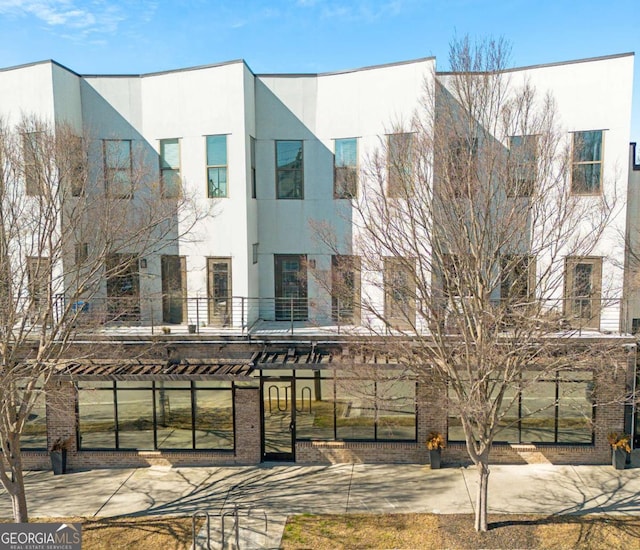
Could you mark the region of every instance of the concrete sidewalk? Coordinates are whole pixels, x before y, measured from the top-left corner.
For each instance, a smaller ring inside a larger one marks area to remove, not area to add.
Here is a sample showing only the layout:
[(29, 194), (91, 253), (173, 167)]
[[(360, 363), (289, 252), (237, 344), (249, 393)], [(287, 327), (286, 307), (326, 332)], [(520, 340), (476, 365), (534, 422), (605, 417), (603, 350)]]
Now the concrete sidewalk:
[[(32, 517), (153, 515), (173, 514), (189, 515), (198, 510), (205, 510), (212, 515), (221, 515), (236, 505), (265, 511), (271, 521), (283, 523), (287, 515), (299, 513), (400, 513), (404, 512), (473, 513), (478, 475), (473, 467), (451, 467), (431, 471), (428, 465), (390, 465), (350, 464), (304, 466), (293, 464), (265, 464), (259, 466), (233, 467), (158, 468), (91, 470), (54, 476), (48, 471), (29, 472), (26, 477), (29, 512)], [(615, 471), (611, 466), (559, 466), (545, 465), (492, 465), (489, 483), (489, 513), (583, 514), (587, 513), (640, 514), (640, 468)], [(0, 517), (11, 517), (10, 500), (4, 491), (0, 497)]]

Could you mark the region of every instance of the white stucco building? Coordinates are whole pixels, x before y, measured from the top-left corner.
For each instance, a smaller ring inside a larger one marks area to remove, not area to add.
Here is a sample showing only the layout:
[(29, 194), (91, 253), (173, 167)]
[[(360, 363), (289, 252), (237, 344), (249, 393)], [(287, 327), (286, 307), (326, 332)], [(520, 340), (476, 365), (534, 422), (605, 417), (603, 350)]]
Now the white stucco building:
[[(142, 75), (80, 75), (52, 60), (0, 70), (0, 117), (11, 126), (25, 113), (51, 122), (68, 124), (90, 141), (89, 151), (100, 168), (88, 184), (102, 190), (104, 174), (120, 172), (125, 182), (138, 154), (166, 199), (179, 189), (205, 213), (186, 236), (160, 253), (136, 258), (135, 265), (114, 284), (105, 281), (100, 292), (89, 299), (87, 314), (113, 299), (129, 299), (137, 304), (119, 320), (157, 332), (159, 325), (188, 340), (199, 357), (216, 357), (228, 338), (277, 339), (284, 334), (287, 348), (279, 367), (299, 356), (295, 346), (310, 348), (308, 358), (328, 339), (337, 347), (344, 332), (364, 336), (370, 318), (356, 306), (361, 295), (368, 295), (383, 308), (387, 307), (385, 291), (366, 280), (384, 282), (383, 273), (369, 273), (360, 280), (359, 264), (348, 271), (353, 300), (346, 304), (332, 295), (331, 274), (339, 256), (357, 255), (357, 231), (351, 199), (360, 194), (377, 151), (402, 145), (400, 128), (408, 128), (415, 113), (433, 89), (448, 90), (454, 76), (438, 71), (434, 57), (324, 74), (254, 74), (244, 60)], [(552, 96), (556, 106), (561, 143), (570, 152), (565, 169), (569, 193), (584, 205), (606, 197), (616, 206), (597, 245), (587, 256), (564, 258), (557, 266), (559, 282), (544, 299), (553, 301), (565, 317), (578, 317), (579, 326), (597, 337), (631, 332), (632, 319), (640, 318), (640, 303), (625, 276), (625, 236), (638, 231), (629, 205), (638, 205), (635, 173), (629, 162), (633, 53), (513, 69), (505, 73), (514, 85), (530, 84), (541, 97)], [(446, 431), (446, 413), (421, 410), (418, 397), (428, 395), (427, 385), (412, 385), (401, 398), (409, 403), (401, 413), (413, 419), (388, 441), (374, 427), (365, 439), (371, 447), (343, 446), (317, 445), (296, 434), (295, 420), (289, 424), (288, 447), (271, 455), (285, 457), (354, 459), (419, 460), (428, 428)], [(260, 382), (260, 395), (243, 388), (226, 451), (236, 453), (236, 462), (251, 462), (269, 455), (268, 430), (272, 386), (296, 396), (295, 373), (274, 381), (269, 387)], [(77, 464), (98, 464), (105, 449), (161, 450), (157, 404), (153, 405), (153, 438), (126, 446), (118, 436), (108, 444), (88, 431), (82, 444), (83, 377), (69, 399), (79, 403), (78, 424), (65, 428), (76, 436)], [(563, 445), (589, 445), (586, 461), (599, 462), (609, 451), (604, 432), (585, 424), (581, 441), (562, 440), (556, 420), (553, 456), (565, 461)], [(320, 387), (320, 376), (309, 369), (299, 387), (310, 393)], [(193, 423), (188, 449), (197, 450), (196, 409), (192, 409)], [(225, 461), (213, 443), (204, 459)], [(249, 431), (238, 436), (239, 410)], [(317, 235), (323, 231), (332, 238), (333, 250)], [(149, 392), (157, 391), (155, 373), (149, 374)], [(203, 338), (189, 340), (187, 324)], [(340, 440), (336, 420), (329, 441)], [(128, 455), (124, 462), (137, 463), (140, 453)], [(229, 381), (227, 400), (237, 406)], [(545, 268), (545, 258), (538, 258), (538, 271)], [(588, 390), (593, 379), (578, 380)], [(450, 456), (464, 455), (461, 444)], [(167, 357), (176, 350), (168, 343)], [(195, 396), (195, 378), (189, 391)], [(616, 418), (622, 424), (621, 406)], [(389, 452), (378, 458), (380, 448)]]

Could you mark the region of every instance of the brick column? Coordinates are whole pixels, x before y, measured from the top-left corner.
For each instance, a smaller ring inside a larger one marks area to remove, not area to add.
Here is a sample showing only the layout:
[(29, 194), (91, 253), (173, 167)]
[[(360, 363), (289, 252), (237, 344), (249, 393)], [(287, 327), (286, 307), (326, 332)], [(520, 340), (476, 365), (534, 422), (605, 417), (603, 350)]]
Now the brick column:
[(45, 388), (46, 402), (47, 436), (48, 449), (58, 439), (67, 440), (68, 444), (68, 451), (74, 454), (77, 450), (76, 409), (77, 392), (72, 382), (52, 379)]
[(236, 457), (237, 462), (243, 464), (256, 464), (261, 462), (261, 425), (260, 392), (259, 388), (249, 387), (236, 387), (234, 393), (235, 419), (235, 435)]

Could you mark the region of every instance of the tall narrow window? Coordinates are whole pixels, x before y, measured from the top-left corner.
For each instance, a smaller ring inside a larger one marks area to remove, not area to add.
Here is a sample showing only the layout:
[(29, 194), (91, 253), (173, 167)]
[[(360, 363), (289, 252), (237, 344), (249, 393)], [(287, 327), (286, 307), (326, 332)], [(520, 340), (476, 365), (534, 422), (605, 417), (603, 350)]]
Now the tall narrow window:
[(478, 162), (478, 140), (474, 137), (451, 137), (445, 146), (443, 163), (445, 171), (442, 175), (440, 185), (445, 197), (456, 198), (472, 198), (479, 183)]
[(275, 287), (275, 320), (306, 320), (308, 316), (307, 287), (307, 260), (305, 255), (274, 255)]
[(140, 317), (140, 300), (138, 258), (132, 254), (111, 254), (106, 257), (105, 265), (107, 298), (107, 310), (110, 316), (110, 320), (125, 321), (138, 321)]
[(406, 197), (412, 194), (413, 186), (413, 135), (409, 133), (388, 134), (387, 159), (387, 167), (388, 171), (387, 178), (387, 195), (391, 198), (399, 198)]
[(509, 306), (526, 303), (532, 296), (535, 284), (535, 258), (525, 255), (504, 255), (501, 261), (501, 301)]
[(250, 137), (250, 157), (251, 179), (251, 198), (257, 198), (256, 168), (256, 141), (254, 137)]
[(228, 197), (227, 147), (227, 135), (214, 135), (206, 137), (206, 141), (208, 194), (208, 198)]
[(346, 139), (335, 139), (335, 145), (334, 168), (334, 198), (341, 199), (346, 198), (348, 199), (357, 196), (357, 186), (358, 182), (357, 173), (357, 138), (348, 138)]
[(599, 329), (600, 323), (601, 284), (602, 276), (602, 257), (571, 257), (566, 259), (565, 268), (565, 314), (579, 326), (585, 328)]
[(215, 326), (226, 326), (231, 323), (232, 311), (232, 290), (231, 267), (231, 258), (208, 258), (208, 281), (209, 323)]
[(537, 154), (538, 136), (534, 135), (526, 135), (522, 136), (511, 136), (510, 143), (508, 167), (507, 195), (514, 197), (526, 197), (531, 196), (537, 176)]
[(571, 189), (574, 194), (598, 194), (601, 190), (602, 167), (603, 157), (602, 151), (603, 143), (603, 133), (601, 130), (578, 132), (573, 133), (572, 178)]
[(115, 198), (133, 198), (133, 193), (132, 144), (131, 140), (103, 140), (105, 171), (105, 188), (108, 195)]
[(161, 181), (161, 194), (163, 198), (176, 198), (180, 196), (181, 179), (180, 172), (180, 143), (178, 138), (168, 139), (160, 140), (160, 159)]
[(51, 265), (48, 257), (27, 257), (27, 278), (29, 293), (31, 297), (31, 303), (32, 315), (37, 318), (41, 309), (44, 305), (43, 302), (47, 301), (49, 287), (51, 282)]
[(43, 173), (44, 165), (42, 155), (42, 132), (30, 132), (22, 135), (24, 172), (25, 189), (26, 195), (31, 196), (41, 195), (43, 191), (44, 179), (45, 174)]
[(87, 261), (88, 257), (88, 243), (83, 242), (81, 243), (76, 243), (74, 253), (75, 265), (78, 266), (83, 264)]
[(385, 320), (390, 326), (403, 329), (412, 328), (415, 324), (415, 300), (416, 296), (415, 275), (415, 269), (407, 258), (387, 257), (384, 261), (385, 318)]
[(332, 311), (333, 319), (339, 323), (346, 323), (357, 324), (360, 320), (360, 301), (361, 297), (360, 278), (360, 260), (359, 256), (335, 255), (332, 258)]
[(296, 140), (294, 141), (276, 141), (276, 195), (278, 199), (304, 199), (304, 193), (303, 140)]

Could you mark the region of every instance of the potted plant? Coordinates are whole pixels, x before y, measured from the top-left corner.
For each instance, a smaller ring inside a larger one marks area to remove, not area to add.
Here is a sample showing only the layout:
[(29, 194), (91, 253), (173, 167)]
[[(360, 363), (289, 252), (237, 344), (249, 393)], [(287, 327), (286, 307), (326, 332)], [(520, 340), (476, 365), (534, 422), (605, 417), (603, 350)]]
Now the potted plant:
[(53, 443), (49, 451), (52, 468), (54, 475), (66, 474), (67, 451), (69, 443), (69, 439), (58, 438)]
[(441, 466), (441, 450), (446, 447), (446, 441), (443, 435), (439, 432), (431, 431), (427, 438), (426, 445), (430, 455), (430, 469), (439, 469)]
[(620, 470), (625, 469), (625, 466), (627, 458), (627, 454), (631, 452), (630, 443), (630, 435), (623, 433), (613, 432), (608, 435), (608, 441), (612, 449), (612, 464), (616, 470)]
[(171, 332), (171, 328), (169, 327), (163, 326), (162, 328), (162, 332), (165, 334), (170, 334)]

